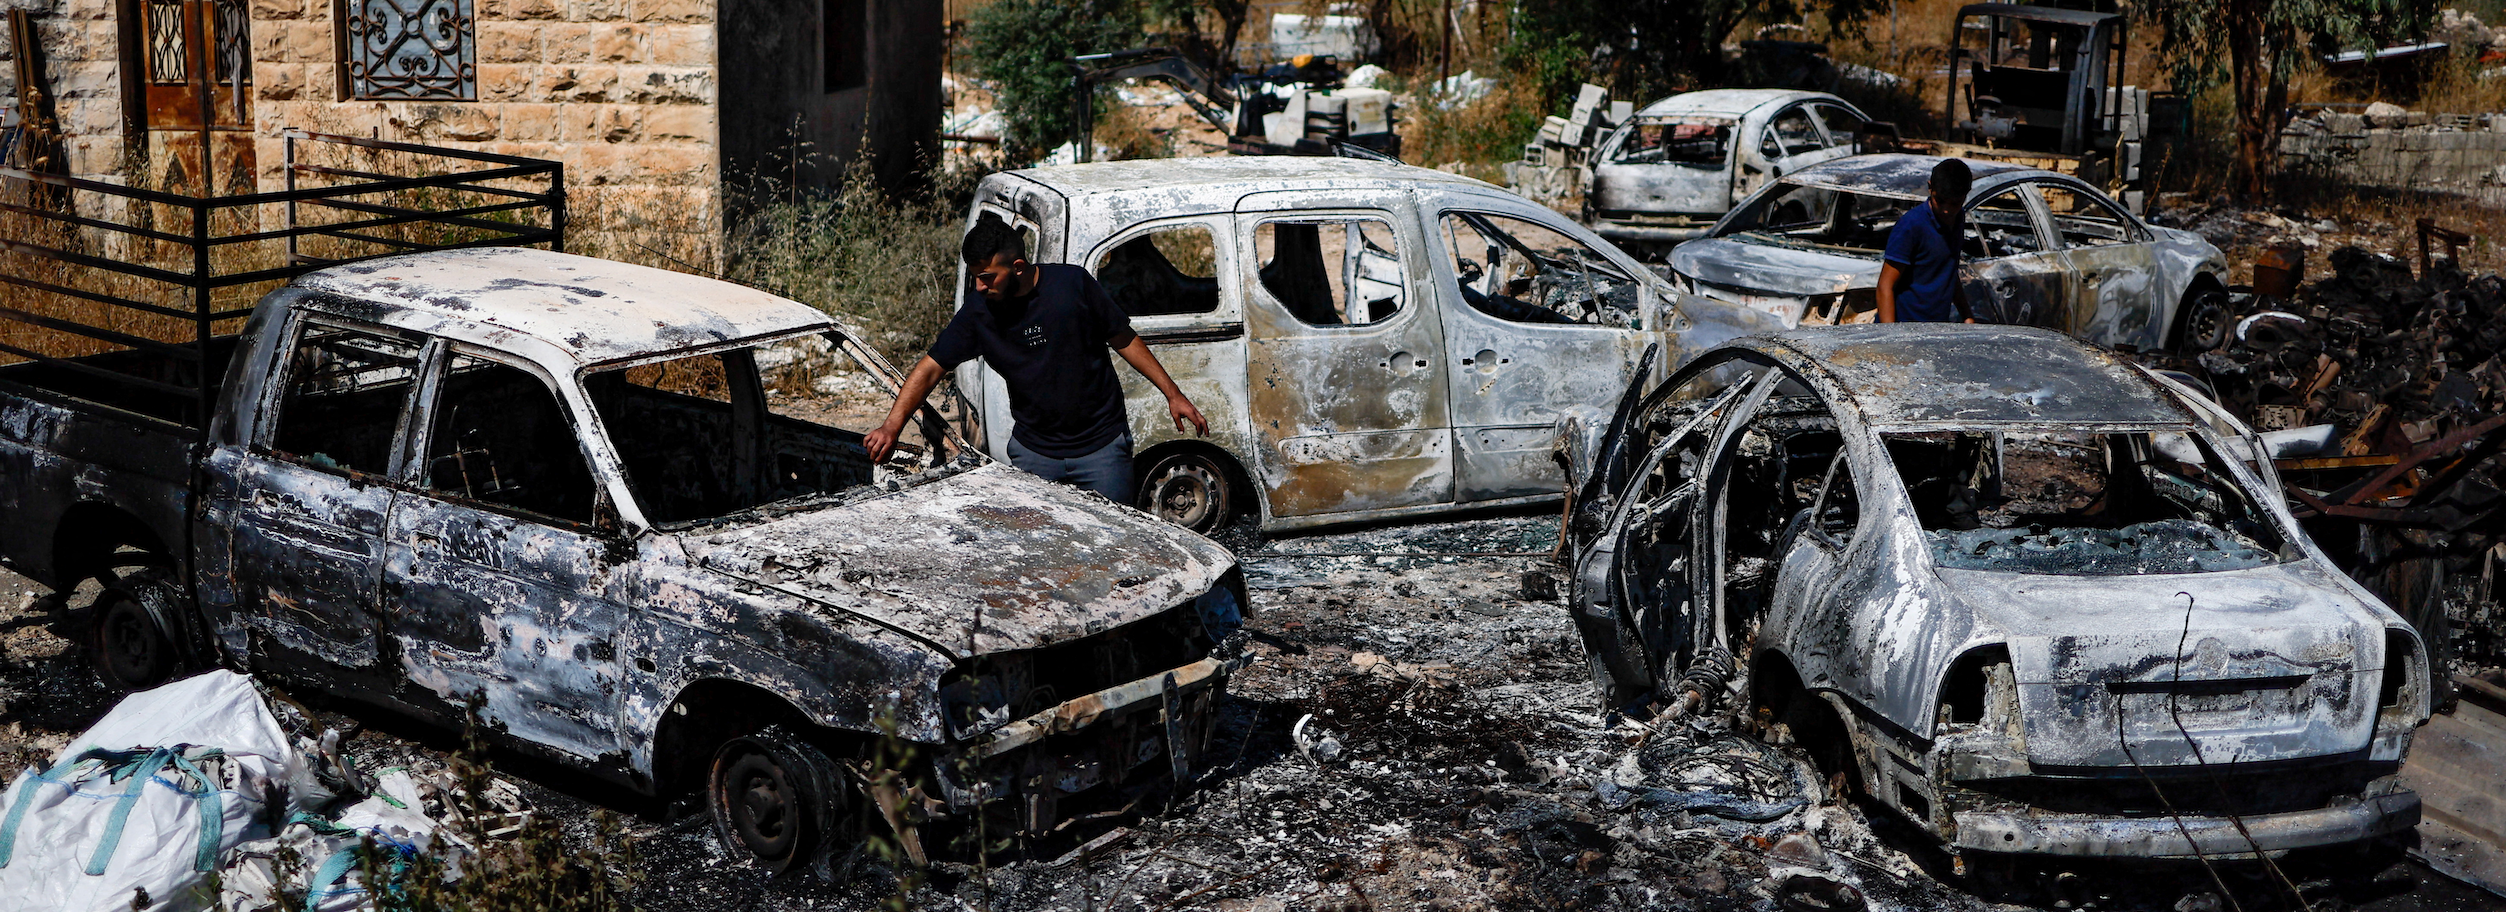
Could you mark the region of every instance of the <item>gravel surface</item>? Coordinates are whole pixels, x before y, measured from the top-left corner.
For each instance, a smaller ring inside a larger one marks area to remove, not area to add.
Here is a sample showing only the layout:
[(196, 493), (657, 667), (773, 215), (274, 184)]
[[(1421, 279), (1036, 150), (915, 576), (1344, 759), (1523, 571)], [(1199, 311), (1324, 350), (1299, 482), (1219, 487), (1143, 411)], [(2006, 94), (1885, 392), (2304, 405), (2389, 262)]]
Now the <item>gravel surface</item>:
[[(1602, 711), (1571, 624), (1557, 603), (1526, 598), (1526, 573), (1555, 574), (1553, 516), (1513, 516), (1262, 541), (1237, 535), (1255, 597), (1256, 661), (1232, 682), (1207, 769), (1189, 792), (1134, 813), (1085, 822), (1044, 843), (1011, 846), (979, 865), (960, 831), (926, 832), (939, 858), (907, 896), (913, 908), (1007, 910), (1854, 909), (2090, 908), (2172, 910), (2293, 909), (2278, 878), (2256, 864), (2221, 864), (2231, 903), (2199, 866), (2129, 865), (1997, 870), (1961, 878), (1920, 836), (1834, 797), (1797, 753), (1733, 728), (1725, 714), (1654, 726)], [(580, 840), (600, 806), (627, 812), (644, 878), (636, 902), (649, 910), (872, 909), (899, 890), (887, 867), (855, 860), (818, 875), (774, 880), (722, 855), (704, 818), (660, 808), (554, 767), (500, 755), (496, 767)], [(47, 618), (30, 583), (0, 574), (0, 759), (14, 766), (56, 750), (110, 705), (81, 654), (66, 638), (80, 618)], [(2506, 910), (2506, 902), (2423, 871), (2388, 849), (2293, 856), (2281, 865), (2318, 909)], [(363, 768), (440, 766), (458, 738), (373, 711), (315, 704), (326, 722), (352, 732), (347, 749)]]

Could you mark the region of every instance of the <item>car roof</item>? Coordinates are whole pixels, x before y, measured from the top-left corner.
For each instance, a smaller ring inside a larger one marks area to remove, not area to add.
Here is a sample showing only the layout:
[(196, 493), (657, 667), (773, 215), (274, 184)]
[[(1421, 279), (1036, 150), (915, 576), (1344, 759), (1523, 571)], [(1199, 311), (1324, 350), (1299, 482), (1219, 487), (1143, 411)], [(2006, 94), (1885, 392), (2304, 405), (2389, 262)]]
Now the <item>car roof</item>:
[(1999, 3), (1976, 3), (1962, 7), (1958, 14), (1960, 19), (1972, 16), (1986, 15), (2030, 21), (2039, 21), (2075, 25), (2092, 25), (2107, 20), (2123, 18), (2121, 13), (2100, 12), (2031, 5)]
[(291, 284), (312, 293), (299, 298), (299, 308), (471, 343), (547, 361), (569, 361), (579, 366), (657, 355), (724, 342), (817, 329), (849, 330), (818, 309), (759, 290), (715, 279), (614, 261), (529, 248), (481, 247), (385, 257), (329, 267), (301, 276)]
[(1816, 99), (1843, 104), (1842, 100), (1825, 93), (1797, 90), (1767, 89), (1711, 89), (1673, 95), (1650, 103), (1633, 113), (1638, 117), (1672, 116), (1686, 114), (1737, 117), (1764, 106), (1801, 100)]
[(1045, 186), (1068, 198), (1090, 194), (1171, 191), (1189, 189), (1205, 191), (1234, 187), (1247, 193), (1270, 190), (1335, 188), (1358, 189), (1393, 189), (1427, 183), (1497, 189), (1487, 182), (1439, 170), (1369, 160), (1319, 156), (1214, 156), (1190, 158), (1121, 161), (1037, 167), (1007, 173)]
[[(1931, 172), (1942, 157), (1902, 153), (1876, 153), (1850, 156), (1808, 166), (1783, 177), (1782, 181), (1873, 195), (1918, 199), (1926, 196)], [(1973, 175), (1969, 199), (1988, 189), (2022, 179), (2063, 178), (2059, 173), (2010, 163), (1965, 158)]]
[(1809, 327), (1734, 341), (1730, 346), (1765, 353), (1813, 384), (1830, 403), (1853, 408), (1873, 427), (1950, 426), (1973, 424), (2191, 426), (2194, 416), (2136, 367), (2113, 352), (2043, 328), (2012, 326), (1949, 324), (1868, 324), (1837, 327)]

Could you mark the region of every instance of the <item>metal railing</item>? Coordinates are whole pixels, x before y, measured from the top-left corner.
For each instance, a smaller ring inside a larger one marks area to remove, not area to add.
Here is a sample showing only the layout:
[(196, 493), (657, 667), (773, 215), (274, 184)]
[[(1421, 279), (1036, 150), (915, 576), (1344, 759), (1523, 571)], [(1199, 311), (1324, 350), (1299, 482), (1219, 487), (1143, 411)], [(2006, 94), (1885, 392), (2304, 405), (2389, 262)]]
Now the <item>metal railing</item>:
[[(221, 324), (244, 318), (266, 289), (312, 270), (362, 259), (412, 252), (485, 246), (545, 244), (562, 251), (566, 212), (563, 166), (555, 161), (292, 130), (284, 134), (284, 191), (198, 196), (13, 168), (0, 168), (0, 218), (12, 223), (1, 234), (0, 359), (34, 362), (127, 393), (180, 398), (188, 404), (169, 420), (204, 430), (212, 413), (220, 371), (210, 355)], [(98, 358), (117, 351), (139, 357)]]

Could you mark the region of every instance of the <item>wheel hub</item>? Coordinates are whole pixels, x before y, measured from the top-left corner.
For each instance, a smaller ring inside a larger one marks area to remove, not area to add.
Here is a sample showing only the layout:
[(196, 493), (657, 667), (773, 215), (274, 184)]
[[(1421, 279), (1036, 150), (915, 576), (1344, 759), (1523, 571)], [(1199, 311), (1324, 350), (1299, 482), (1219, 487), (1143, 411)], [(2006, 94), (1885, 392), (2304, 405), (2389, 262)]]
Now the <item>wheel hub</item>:
[(1160, 516), (1178, 524), (1190, 526), (1201, 522), (1212, 508), (1212, 491), (1216, 483), (1205, 468), (1197, 466), (1177, 466), (1162, 474), (1153, 484), (1153, 501)]

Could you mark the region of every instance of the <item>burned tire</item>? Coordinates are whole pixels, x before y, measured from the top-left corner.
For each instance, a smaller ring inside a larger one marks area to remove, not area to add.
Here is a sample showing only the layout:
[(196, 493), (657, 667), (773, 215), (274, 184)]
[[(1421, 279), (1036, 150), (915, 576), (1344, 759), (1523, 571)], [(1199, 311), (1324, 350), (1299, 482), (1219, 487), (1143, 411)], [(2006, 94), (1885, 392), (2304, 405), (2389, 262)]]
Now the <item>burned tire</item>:
[(1213, 533), (1233, 515), (1238, 494), (1232, 474), (1219, 459), (1205, 452), (1185, 451), (1166, 455), (1157, 460), (1143, 477), (1140, 496), (1140, 509), (1201, 534)]
[(2228, 311), (2228, 295), (2223, 289), (2207, 284), (2196, 286), (2187, 293), (2179, 312), (2173, 347), (2180, 352), (2197, 353), (2213, 350), (2224, 344), (2233, 322)]
[(778, 726), (727, 741), (716, 751), (708, 780), (707, 801), (716, 832), (727, 852), (753, 858), (759, 866), (778, 874), (794, 870), (847, 833), (846, 796), (841, 772), (825, 753)]
[(150, 689), (178, 677), (192, 666), (180, 589), (156, 568), (129, 569), (108, 582), (94, 605), (91, 654), (97, 671), (110, 687), (126, 692)]

